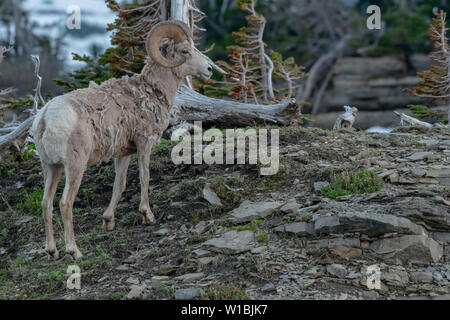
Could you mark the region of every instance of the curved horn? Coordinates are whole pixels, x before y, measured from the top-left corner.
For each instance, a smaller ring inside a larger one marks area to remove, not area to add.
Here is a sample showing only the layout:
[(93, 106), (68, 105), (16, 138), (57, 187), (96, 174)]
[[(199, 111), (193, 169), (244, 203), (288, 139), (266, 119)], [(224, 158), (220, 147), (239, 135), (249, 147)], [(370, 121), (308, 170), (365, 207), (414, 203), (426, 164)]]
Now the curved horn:
[(184, 23), (180, 21), (165, 21), (159, 23), (153, 27), (148, 36), (146, 43), (146, 49), (153, 61), (164, 67), (171, 68), (179, 66), (185, 62), (185, 59), (182, 58), (174, 60), (170, 60), (164, 57), (161, 52), (159, 46), (160, 40), (164, 38), (168, 38), (172, 39), (176, 44), (185, 40), (191, 40), (192, 38), (191, 32), (188, 26)]

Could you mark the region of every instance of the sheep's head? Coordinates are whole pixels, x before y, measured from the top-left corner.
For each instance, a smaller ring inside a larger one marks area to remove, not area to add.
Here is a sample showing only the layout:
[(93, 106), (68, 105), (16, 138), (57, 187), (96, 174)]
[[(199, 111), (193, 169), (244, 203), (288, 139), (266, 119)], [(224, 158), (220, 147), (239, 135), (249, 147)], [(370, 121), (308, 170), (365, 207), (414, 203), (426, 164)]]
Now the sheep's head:
[(177, 21), (166, 21), (158, 24), (150, 31), (146, 44), (147, 52), (154, 62), (166, 68), (177, 68), (177, 73), (182, 77), (189, 76), (195, 76), (206, 80), (210, 78), (212, 74), (212, 70), (211, 61), (198, 50), (194, 46), (190, 29), (185, 23)]

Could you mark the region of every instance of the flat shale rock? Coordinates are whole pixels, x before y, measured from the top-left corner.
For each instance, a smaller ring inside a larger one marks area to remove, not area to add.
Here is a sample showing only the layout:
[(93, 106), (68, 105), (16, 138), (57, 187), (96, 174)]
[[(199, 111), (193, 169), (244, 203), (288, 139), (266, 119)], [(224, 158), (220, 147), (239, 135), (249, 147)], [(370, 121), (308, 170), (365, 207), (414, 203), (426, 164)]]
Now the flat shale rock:
[(185, 289), (180, 289), (175, 292), (174, 296), (176, 300), (191, 300), (202, 296), (203, 292), (201, 289), (197, 288), (189, 288)]
[(450, 232), (450, 207), (446, 205), (441, 201), (438, 201), (436, 198), (410, 197), (400, 198), (391, 205), (389, 210), (397, 216), (404, 217), (416, 223), (424, 226), (428, 231), (441, 232)]
[(384, 259), (398, 261), (405, 264), (410, 262), (423, 263), (427, 264), (430, 263), (437, 263), (443, 255), (443, 247), (434, 240), (426, 236), (412, 235), (407, 235), (400, 237), (377, 240), (370, 244), (369, 248), (376, 253), (381, 255)]
[(222, 206), (222, 204), (220, 199), (217, 195), (211, 188), (210, 184), (207, 183), (204, 188), (203, 191), (203, 198), (209, 202), (211, 204), (218, 206)]
[(253, 232), (249, 230), (238, 232), (233, 230), (233, 231), (228, 232), (217, 238), (210, 239), (203, 243), (203, 246), (208, 248), (213, 251), (226, 254), (237, 254), (249, 251), (255, 246), (255, 236)]
[(142, 294), (146, 287), (145, 283), (141, 285), (132, 285), (131, 288), (130, 292), (127, 295), (127, 299), (131, 300), (140, 298)]
[(404, 234), (428, 235), (424, 228), (403, 217), (399, 217), (389, 214), (381, 214), (366, 212), (349, 212), (321, 218), (320, 216), (314, 221), (314, 228), (317, 233), (322, 230), (337, 233), (352, 233), (357, 232), (371, 236), (378, 236), (383, 234), (396, 232)]
[(271, 201), (257, 202), (244, 201), (238, 208), (234, 209), (231, 213), (232, 219), (239, 223), (248, 222), (257, 219), (265, 218), (272, 214), (274, 210), (280, 208), (283, 204), (283, 202), (275, 202)]
[(302, 236), (315, 235), (314, 226), (312, 223), (304, 222), (294, 222), (296, 223), (291, 223), (279, 226), (275, 228), (274, 229), (275, 232), (290, 233), (300, 236)]

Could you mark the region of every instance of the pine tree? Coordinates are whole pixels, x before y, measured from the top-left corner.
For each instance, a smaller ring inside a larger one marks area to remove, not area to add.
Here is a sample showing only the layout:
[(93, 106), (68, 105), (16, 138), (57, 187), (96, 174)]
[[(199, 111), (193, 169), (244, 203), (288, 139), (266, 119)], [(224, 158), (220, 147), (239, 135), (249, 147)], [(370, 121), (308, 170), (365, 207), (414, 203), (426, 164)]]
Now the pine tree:
[[(430, 40), (433, 45), (435, 50), (430, 53), (430, 57), (437, 63), (428, 70), (418, 73), (418, 77), (422, 79), (418, 85), (413, 89), (406, 88), (403, 90), (413, 96), (437, 100), (444, 100), (448, 105), (450, 101), (450, 54), (447, 35), (447, 31), (449, 30), (446, 25), (446, 13), (442, 10), (438, 13), (436, 13), (430, 26)], [(449, 105), (448, 115), (450, 118), (450, 107)]]
[[(220, 81), (208, 81), (204, 86), (205, 93), (209, 95), (224, 96), (228, 94), (234, 100), (245, 103), (273, 103), (281, 100), (282, 93), (288, 93), (289, 98), (293, 95), (296, 86), (294, 81), (304, 76), (303, 69), (295, 64), (295, 60), (291, 59), (283, 61), (281, 55), (274, 55), (275, 59), (279, 59), (275, 63), (270, 56), (266, 54), (266, 50), (267, 44), (263, 41), (266, 22), (265, 17), (257, 12), (255, 8), (257, 0), (237, 0), (237, 4), (239, 8), (247, 13), (246, 19), (248, 25), (239, 29), (239, 31), (232, 33), (236, 45), (227, 47), (229, 62), (221, 61), (216, 62), (229, 74)], [(287, 89), (277, 90), (273, 88), (274, 76), (286, 82)]]

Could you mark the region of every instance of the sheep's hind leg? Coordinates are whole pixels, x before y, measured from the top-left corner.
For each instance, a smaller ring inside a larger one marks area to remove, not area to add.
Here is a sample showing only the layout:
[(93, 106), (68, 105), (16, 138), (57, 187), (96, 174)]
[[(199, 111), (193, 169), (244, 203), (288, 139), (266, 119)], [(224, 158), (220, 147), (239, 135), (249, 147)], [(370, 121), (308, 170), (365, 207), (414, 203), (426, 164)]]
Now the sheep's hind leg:
[(113, 230), (115, 223), (114, 218), (114, 214), (118, 203), (126, 186), (126, 180), (128, 168), (130, 162), (131, 156), (125, 156), (114, 160), (115, 170), (115, 178), (112, 197), (109, 205), (103, 215), (103, 228), (106, 230)]
[(139, 155), (138, 159), (139, 167), (140, 178), (141, 188), (141, 200), (139, 208), (140, 213), (143, 215), (143, 224), (150, 224), (155, 222), (154, 216), (150, 208), (148, 192), (150, 175), (149, 170), (150, 155), (152, 147), (150, 143), (146, 143), (145, 147), (139, 148), (138, 146), (138, 151)]
[(72, 162), (70, 166), (65, 165), (66, 182), (62, 198), (60, 202), (60, 208), (63, 220), (66, 246), (66, 253), (72, 256), (75, 261), (83, 256), (76, 245), (73, 227), (73, 215), (72, 211), (74, 200), (81, 183), (83, 174), (87, 165), (78, 160)]
[(45, 186), (44, 190), (44, 194), (42, 202), (43, 219), (44, 219), (46, 239), (46, 252), (49, 254), (50, 258), (55, 260), (58, 259), (59, 255), (54, 238), (53, 223), (53, 201), (54, 197), (58, 184), (61, 174), (62, 169), (62, 165), (51, 165), (43, 164), (43, 170)]

